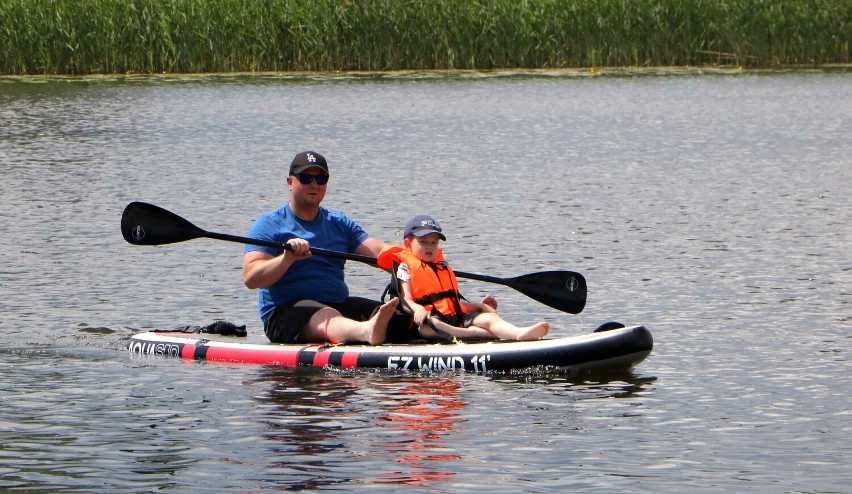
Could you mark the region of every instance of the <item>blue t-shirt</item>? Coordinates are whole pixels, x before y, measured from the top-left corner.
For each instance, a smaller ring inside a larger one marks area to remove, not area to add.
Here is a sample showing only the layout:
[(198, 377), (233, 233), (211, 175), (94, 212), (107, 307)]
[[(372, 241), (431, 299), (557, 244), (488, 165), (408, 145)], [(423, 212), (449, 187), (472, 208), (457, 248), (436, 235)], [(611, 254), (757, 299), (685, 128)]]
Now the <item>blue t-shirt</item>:
[[(247, 233), (249, 237), (285, 243), (292, 238), (301, 238), (307, 240), (311, 246), (334, 251), (351, 253), (370, 236), (353, 220), (340, 211), (333, 211), (320, 207), (318, 216), (312, 221), (300, 220), (287, 204), (276, 210), (261, 215), (253, 224)], [(275, 307), (298, 300), (313, 300), (326, 303), (339, 302), (350, 296), (344, 280), (344, 260), (314, 254), (309, 259), (294, 262), (280, 279), (270, 287), (257, 289), (260, 317), (264, 322)], [(276, 256), (281, 254), (282, 250), (262, 246), (246, 245), (245, 252), (260, 251)]]

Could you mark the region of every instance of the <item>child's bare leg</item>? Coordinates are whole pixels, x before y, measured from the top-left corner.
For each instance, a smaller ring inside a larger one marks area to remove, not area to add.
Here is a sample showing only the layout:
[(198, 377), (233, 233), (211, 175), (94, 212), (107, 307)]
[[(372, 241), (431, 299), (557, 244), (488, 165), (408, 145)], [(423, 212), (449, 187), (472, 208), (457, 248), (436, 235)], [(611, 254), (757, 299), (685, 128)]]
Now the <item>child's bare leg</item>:
[(533, 325), (524, 327), (518, 327), (504, 320), (495, 313), (480, 313), (473, 321), (474, 325), (485, 329), (492, 333), (496, 338), (515, 340), (532, 340), (541, 338), (549, 334), (550, 326), (548, 322), (542, 321)]
[[(442, 321), (435, 317), (431, 317), (430, 320), (434, 327), (439, 330), (458, 338), (496, 338), (491, 332), (482, 328), (472, 326), (468, 328), (463, 328), (450, 325)], [(421, 328), (420, 334), (427, 338), (440, 338), (440, 335), (424, 324)]]

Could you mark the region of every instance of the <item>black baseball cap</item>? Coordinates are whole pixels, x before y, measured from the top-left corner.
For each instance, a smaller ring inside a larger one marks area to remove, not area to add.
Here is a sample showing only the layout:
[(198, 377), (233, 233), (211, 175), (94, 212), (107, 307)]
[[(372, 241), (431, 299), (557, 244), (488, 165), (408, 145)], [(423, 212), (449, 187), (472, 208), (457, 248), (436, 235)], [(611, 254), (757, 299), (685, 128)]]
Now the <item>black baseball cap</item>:
[(427, 215), (417, 215), (410, 219), (406, 224), (403, 237), (413, 235), (420, 237), (433, 233), (437, 233), (442, 240), (446, 240), (446, 237), (442, 234), (442, 230), (439, 224), (431, 217)]
[(294, 158), (290, 166), (289, 175), (294, 175), (300, 173), (305, 170), (314, 167), (322, 168), (327, 173), (329, 172), (326, 160), (322, 155), (314, 151), (305, 151), (297, 154)]

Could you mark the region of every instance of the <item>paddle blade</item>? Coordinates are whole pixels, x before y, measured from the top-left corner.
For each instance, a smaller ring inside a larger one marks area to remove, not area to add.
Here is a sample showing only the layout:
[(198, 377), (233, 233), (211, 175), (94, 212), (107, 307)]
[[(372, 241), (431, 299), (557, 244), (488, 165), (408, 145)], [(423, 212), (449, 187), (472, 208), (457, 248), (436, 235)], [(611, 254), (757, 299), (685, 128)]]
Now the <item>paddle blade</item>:
[(140, 202), (131, 202), (124, 210), (121, 221), (121, 232), (126, 241), (135, 245), (161, 245), (185, 241), (205, 236), (205, 232), (188, 221), (167, 210), (151, 204)]
[(577, 314), (581, 312), (585, 305), (587, 294), (587, 288), (585, 279), (581, 274), (569, 271), (548, 271), (529, 274), (505, 280), (504, 284), (513, 288), (535, 300), (551, 307), (568, 313)]

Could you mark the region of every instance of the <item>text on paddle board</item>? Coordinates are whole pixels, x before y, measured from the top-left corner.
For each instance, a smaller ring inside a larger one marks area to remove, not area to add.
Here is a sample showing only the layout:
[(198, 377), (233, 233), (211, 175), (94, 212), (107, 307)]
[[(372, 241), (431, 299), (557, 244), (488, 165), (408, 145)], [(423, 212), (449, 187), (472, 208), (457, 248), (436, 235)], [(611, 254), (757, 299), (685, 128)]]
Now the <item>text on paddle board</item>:
[(462, 369), (468, 368), (478, 372), (487, 372), (487, 363), (491, 360), (491, 355), (481, 355), (479, 356), (472, 356), (468, 361), (470, 365), (466, 367), (464, 358), (460, 356), (449, 356), (445, 357), (435, 356), (431, 357), (397, 356), (389, 356), (387, 368), (392, 369), (431, 371)]
[(131, 341), (129, 347), (129, 351), (133, 353), (153, 355), (180, 356), (181, 354), (181, 345), (169, 343), (151, 342), (145, 342)]

